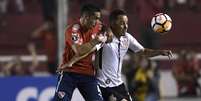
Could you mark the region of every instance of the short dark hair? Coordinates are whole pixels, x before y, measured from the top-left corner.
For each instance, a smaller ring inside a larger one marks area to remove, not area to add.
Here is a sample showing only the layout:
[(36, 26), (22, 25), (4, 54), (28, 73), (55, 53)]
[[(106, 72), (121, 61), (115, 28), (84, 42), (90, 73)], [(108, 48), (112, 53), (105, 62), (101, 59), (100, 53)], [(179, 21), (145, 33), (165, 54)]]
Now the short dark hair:
[(100, 8), (92, 4), (86, 4), (82, 6), (81, 11), (81, 16), (85, 14), (89, 15), (93, 15), (95, 11), (96, 12), (101, 12)]
[(117, 21), (118, 16), (121, 15), (127, 15), (125, 11), (120, 9), (116, 9), (114, 10), (110, 13), (109, 20), (111, 22), (115, 21), (116, 19)]

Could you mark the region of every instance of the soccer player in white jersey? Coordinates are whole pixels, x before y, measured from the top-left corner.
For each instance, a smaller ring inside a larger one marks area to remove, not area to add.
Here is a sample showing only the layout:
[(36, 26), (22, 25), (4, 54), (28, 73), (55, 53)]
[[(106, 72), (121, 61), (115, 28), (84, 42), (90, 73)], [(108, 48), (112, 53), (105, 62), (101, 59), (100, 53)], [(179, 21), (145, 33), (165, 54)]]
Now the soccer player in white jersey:
[(103, 45), (99, 52), (99, 67), (97, 75), (98, 81), (99, 86), (100, 86), (104, 101), (109, 101), (109, 98), (112, 94), (115, 98), (116, 96), (117, 101), (132, 101), (131, 97), (126, 89), (121, 77), (122, 64), (123, 58), (128, 50), (129, 49), (133, 51), (134, 53), (142, 55), (149, 57), (160, 55), (166, 56), (170, 56), (172, 55), (171, 51), (167, 50), (155, 50), (144, 48), (132, 35), (127, 32), (128, 26), (128, 18), (124, 10), (117, 9), (113, 11), (112, 11), (109, 18), (110, 26), (114, 35), (111, 43), (107, 43)]

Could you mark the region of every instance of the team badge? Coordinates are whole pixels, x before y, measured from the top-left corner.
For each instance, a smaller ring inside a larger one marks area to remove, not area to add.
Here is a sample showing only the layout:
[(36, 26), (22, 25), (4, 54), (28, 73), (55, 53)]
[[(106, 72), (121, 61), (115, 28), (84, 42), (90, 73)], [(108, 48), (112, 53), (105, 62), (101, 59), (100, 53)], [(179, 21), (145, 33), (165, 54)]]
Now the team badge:
[(78, 43), (79, 37), (80, 36), (76, 33), (72, 33), (72, 40), (74, 43)]
[(105, 80), (106, 85), (107, 84), (110, 84), (111, 80), (109, 79)]
[(58, 96), (60, 99), (64, 98), (65, 94), (65, 92), (61, 91), (58, 92)]

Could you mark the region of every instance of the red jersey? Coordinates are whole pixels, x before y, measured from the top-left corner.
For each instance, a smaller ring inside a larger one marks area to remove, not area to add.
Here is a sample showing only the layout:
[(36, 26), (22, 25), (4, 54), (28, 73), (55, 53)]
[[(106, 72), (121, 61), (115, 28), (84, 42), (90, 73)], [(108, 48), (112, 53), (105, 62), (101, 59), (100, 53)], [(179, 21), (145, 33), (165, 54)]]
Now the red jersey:
[[(80, 45), (84, 44), (88, 42), (94, 38), (100, 30), (100, 27), (97, 27), (98, 25), (92, 29), (84, 33), (82, 30), (80, 23), (77, 23), (70, 26), (66, 29), (65, 36), (65, 48), (63, 56), (63, 63), (62, 65), (67, 63), (75, 54), (72, 48), (72, 45), (75, 44)], [(72, 72), (82, 74), (89, 75), (93, 75), (95, 74), (95, 70), (93, 66), (92, 59), (93, 54), (94, 56), (94, 52), (93, 52), (86, 57), (73, 64), (72, 67), (64, 69), (65, 72)]]

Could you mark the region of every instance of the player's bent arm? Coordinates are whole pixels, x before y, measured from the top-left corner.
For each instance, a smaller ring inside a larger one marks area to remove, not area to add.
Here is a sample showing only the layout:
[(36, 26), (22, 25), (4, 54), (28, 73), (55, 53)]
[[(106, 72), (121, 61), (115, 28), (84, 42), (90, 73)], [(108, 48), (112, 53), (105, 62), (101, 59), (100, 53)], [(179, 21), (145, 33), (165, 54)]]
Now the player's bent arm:
[(77, 55), (73, 56), (74, 57), (70, 59), (72, 60), (67, 61), (69, 62), (65, 64), (61, 67), (59, 67), (59, 70), (65, 69), (67, 67), (72, 67), (73, 64), (82, 59), (89, 55), (91, 52), (95, 51), (100, 49), (100, 47), (101, 46), (97, 45), (90, 50), (90, 51), (85, 54), (81, 56)]
[(85, 54), (81, 56), (75, 55), (76, 56), (72, 56), (74, 57), (69, 60), (71, 61), (67, 61), (69, 62), (65, 64), (61, 67), (59, 68), (63, 69), (67, 67), (72, 67), (73, 64), (82, 59), (89, 55), (90, 53), (96, 50), (96, 47), (93, 48), (88, 52)]
[(72, 48), (75, 53), (75, 54), (77, 57), (86, 56), (84, 55), (89, 54), (89, 52), (91, 52), (94, 47), (99, 43), (101, 42), (96, 39), (94, 39), (89, 42), (82, 45), (78, 45), (76, 44), (72, 45)]
[(82, 45), (72, 45), (72, 49), (73, 49), (75, 53), (75, 57), (74, 55), (73, 57), (69, 62), (65, 64), (61, 67), (58, 68), (61, 70), (67, 67), (72, 67), (73, 64), (83, 58), (87, 56), (92, 52), (96, 50), (98, 50), (99, 45), (96, 45), (101, 42), (101, 43), (105, 43), (107, 39), (107, 37), (100, 35), (97, 36), (97, 37), (89, 42)]
[[(73, 64), (78, 61), (89, 55), (91, 53), (95, 51), (98, 51), (103, 45), (105, 43), (111, 42), (112, 38), (112, 34), (110, 32), (110, 35), (103, 35), (101, 34), (99, 35), (94, 39), (88, 43), (85, 44), (80, 46), (73, 45), (72, 48), (76, 54), (75, 55), (70, 61), (61, 67), (59, 68), (72, 67)], [(78, 50), (79, 49), (81, 50)], [(83, 53), (80, 53), (81, 52)]]
[(76, 44), (72, 45), (72, 48), (75, 53), (75, 55), (79, 56), (79, 57), (84, 55), (91, 51), (91, 49), (93, 49), (97, 44), (101, 43), (105, 43), (107, 40), (107, 36), (100, 34), (96, 36), (95, 39), (93, 39), (90, 41), (82, 45), (80, 45)]

